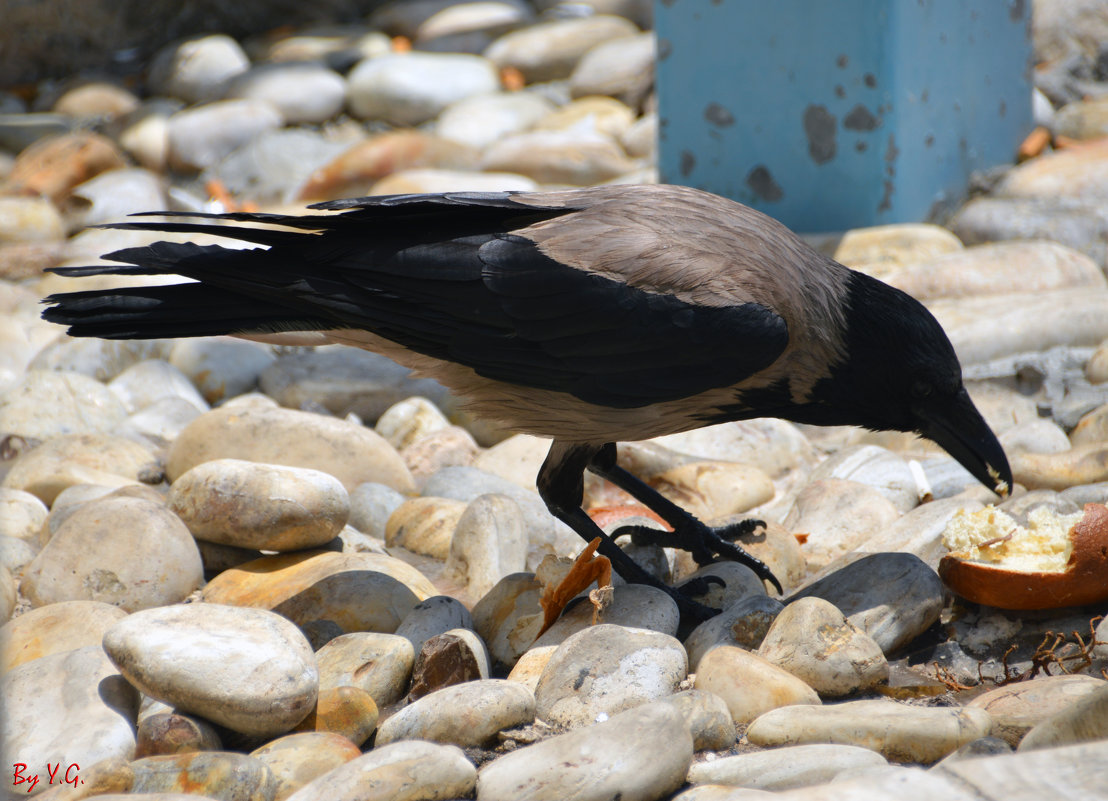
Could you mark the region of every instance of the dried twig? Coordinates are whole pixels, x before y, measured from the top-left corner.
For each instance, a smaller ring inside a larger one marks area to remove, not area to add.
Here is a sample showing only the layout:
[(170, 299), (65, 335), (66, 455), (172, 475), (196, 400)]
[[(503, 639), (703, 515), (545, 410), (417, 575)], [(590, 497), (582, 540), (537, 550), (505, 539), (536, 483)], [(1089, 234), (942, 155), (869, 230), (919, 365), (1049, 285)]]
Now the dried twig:
[(972, 685), (965, 685), (961, 683), (955, 678), (951, 669), (937, 662), (933, 663), (935, 673), (935, 678), (949, 689), (953, 691), (959, 691), (972, 689)]

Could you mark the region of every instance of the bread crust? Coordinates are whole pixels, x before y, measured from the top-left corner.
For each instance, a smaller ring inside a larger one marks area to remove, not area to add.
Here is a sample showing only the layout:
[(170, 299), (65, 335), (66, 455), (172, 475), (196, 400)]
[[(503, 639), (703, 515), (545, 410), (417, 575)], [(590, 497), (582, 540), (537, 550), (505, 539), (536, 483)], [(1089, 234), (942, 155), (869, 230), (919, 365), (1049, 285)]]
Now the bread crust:
[(968, 561), (954, 552), (941, 558), (938, 571), (941, 578), (951, 590), (970, 601), (994, 607), (1017, 610), (1050, 609), (1091, 604), (1108, 600), (1108, 506), (1090, 502), (1084, 506), (1084, 515), (1068, 532), (1073, 548), (1064, 570), (1056, 572), (1011, 570), (999, 565)]

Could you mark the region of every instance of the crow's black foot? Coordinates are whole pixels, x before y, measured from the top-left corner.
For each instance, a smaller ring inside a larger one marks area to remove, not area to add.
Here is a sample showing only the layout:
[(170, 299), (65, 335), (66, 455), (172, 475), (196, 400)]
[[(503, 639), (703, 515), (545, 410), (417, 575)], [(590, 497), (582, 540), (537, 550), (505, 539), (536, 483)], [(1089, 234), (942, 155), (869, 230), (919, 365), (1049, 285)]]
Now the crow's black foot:
[(691, 579), (680, 585), (678, 589), (687, 595), (695, 597), (702, 597), (707, 595), (714, 586), (725, 587), (726, 583), (723, 579), (717, 576), (705, 576), (699, 578)]
[(782, 586), (767, 565), (735, 544), (734, 540), (753, 533), (766, 525), (762, 520), (748, 519), (716, 528), (710, 527), (694, 518), (690, 517), (673, 531), (664, 531), (645, 526), (624, 526), (613, 532), (613, 537), (630, 535), (633, 543), (640, 545), (651, 544), (688, 551), (699, 566), (703, 566), (722, 559), (736, 561), (751, 568), (758, 577), (773, 584), (779, 594), (783, 594)]
[(686, 585), (679, 588), (668, 586), (663, 587), (667, 594), (674, 600), (677, 605), (682, 624), (691, 628), (719, 614), (721, 610), (707, 606), (694, 600), (690, 596), (699, 594), (693, 591)]

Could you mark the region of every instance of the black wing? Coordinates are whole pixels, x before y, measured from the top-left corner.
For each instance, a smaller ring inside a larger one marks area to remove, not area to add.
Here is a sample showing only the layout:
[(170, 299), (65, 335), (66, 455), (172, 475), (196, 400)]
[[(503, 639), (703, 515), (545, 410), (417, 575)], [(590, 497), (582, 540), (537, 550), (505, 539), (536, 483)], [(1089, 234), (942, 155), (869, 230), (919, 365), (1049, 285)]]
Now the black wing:
[[(707, 307), (562, 264), (544, 255), (532, 241), (513, 232), (533, 222), (571, 213), (576, 209), (521, 207), (505, 194), (467, 194), (410, 196), (322, 204), (351, 211), (328, 217), (221, 215), (222, 220), (276, 223), (313, 233), (182, 223), (128, 223), (131, 228), (217, 233), (269, 246), (248, 250), (162, 244), (122, 251), (111, 256), (132, 266), (62, 269), (58, 272), (177, 273), (202, 284), (57, 295), (46, 318), (72, 325), (77, 334), (145, 337), (341, 328), (366, 329), (420, 353), (468, 366), (489, 379), (569, 393), (589, 403), (625, 408), (680, 398), (741, 381), (774, 362), (788, 343), (786, 322), (772, 310), (754, 303)], [(96, 330), (95, 314), (104, 315), (114, 302), (127, 323), (106, 334)], [(160, 319), (181, 321), (168, 333), (156, 326)], [(204, 330), (203, 320), (223, 321), (223, 330)], [(237, 299), (242, 305), (240, 319), (233, 311)]]

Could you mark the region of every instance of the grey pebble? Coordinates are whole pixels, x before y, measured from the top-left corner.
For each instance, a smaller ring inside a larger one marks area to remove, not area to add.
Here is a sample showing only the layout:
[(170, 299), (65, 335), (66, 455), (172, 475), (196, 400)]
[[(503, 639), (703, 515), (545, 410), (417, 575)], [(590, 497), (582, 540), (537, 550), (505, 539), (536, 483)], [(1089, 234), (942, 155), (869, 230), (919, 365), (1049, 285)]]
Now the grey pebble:
[(174, 712), (155, 712), (144, 715), (137, 723), (135, 759), (144, 757), (175, 754), (187, 751), (217, 751), (222, 749), (222, 741), (214, 726), (201, 718)]
[(721, 613), (701, 623), (686, 637), (684, 644), (689, 656), (690, 670), (695, 671), (703, 655), (715, 645), (733, 645), (755, 651), (761, 643), (775, 618), (784, 607), (782, 603), (765, 595), (751, 595), (723, 609)]
[(253, 389), (257, 384), (259, 375), (276, 359), (269, 346), (230, 337), (206, 337), (174, 341), (168, 355), (169, 362), (192, 380), (209, 404), (240, 395)]
[(747, 566), (733, 561), (720, 561), (702, 567), (682, 579), (681, 585), (693, 580), (708, 579), (707, 591), (703, 593), (689, 593), (692, 598), (705, 605), (717, 609), (728, 608), (746, 599), (766, 596), (765, 586), (760, 578)]
[(333, 732), (297, 732), (271, 741), (251, 752), (250, 756), (260, 760), (268, 766), (277, 782), (275, 799), (283, 799), (313, 780), (361, 755), (360, 749), (344, 736)]
[(576, 98), (597, 95), (616, 97), (631, 106), (639, 106), (653, 86), (653, 71), (656, 54), (655, 38), (652, 31), (619, 38), (599, 44), (584, 54), (569, 77), (571, 95)]
[(614, 139), (605, 135), (567, 131), (534, 130), (504, 137), (488, 147), (480, 160), (481, 170), (522, 174), (540, 183), (582, 186), (605, 182), (630, 172), (637, 166)]
[(239, 44), (230, 37), (220, 33), (207, 36), (198, 37), (167, 47), (155, 55), (150, 67), (150, 83), (156, 93), (177, 97), (191, 103), (203, 102), (218, 99), (224, 91), (227, 81), (248, 69), (249, 59)]
[(1030, 729), (1020, 742), (1017, 750), (1024, 751), (1095, 741), (1108, 738), (1108, 684), (1091, 692)]
[(350, 493), (350, 514), (348, 523), (362, 533), (383, 540), (385, 535), (385, 529), (388, 518), (405, 501), (405, 496), (387, 485), (369, 482), (358, 485)]
[(232, 98), (263, 100), (274, 105), (288, 123), (322, 123), (339, 113), (343, 107), (346, 95), (346, 83), (342, 76), (319, 63), (261, 64), (235, 77), (229, 84), (225, 97)]
[(330, 139), (318, 132), (301, 128), (277, 128), (265, 130), (221, 159), (205, 168), (200, 177), (200, 182), (205, 184), (214, 180), (221, 182), (231, 194), (248, 196), (261, 203), (282, 203), (293, 199), (300, 186), (318, 169), (323, 167), (347, 149), (349, 143)]
[(481, 495), (494, 493), (508, 496), (518, 503), (523, 513), (529, 544), (527, 568), (533, 571), (547, 554), (565, 555), (579, 553), (582, 540), (566, 524), (552, 516), (537, 493), (499, 476), (472, 466), (468, 467), (446, 467), (436, 472), (425, 481), (421, 491), (424, 496), (444, 497), (469, 502)]
[(167, 476), (172, 482), (196, 465), (215, 459), (228, 458), (318, 470), (336, 477), (348, 490), (367, 481), (386, 483), (403, 492), (413, 488), (412, 477), (397, 452), (374, 432), (355, 423), (322, 415), (276, 407), (267, 398), (238, 399), (203, 414), (186, 427), (168, 449), (165, 462)]
[(171, 116), (168, 122), (169, 161), (176, 169), (197, 171), (212, 166), (265, 131), (281, 127), (283, 119), (279, 111), (268, 102), (253, 100), (224, 100), (186, 109)]
[(569, 78), (582, 56), (594, 47), (620, 37), (630, 37), (638, 32), (636, 26), (628, 20), (611, 15), (597, 15), (589, 17), (545, 22), (506, 34), (491, 44), (484, 54), (499, 67), (514, 67), (522, 72), (528, 83)]
[(694, 687), (717, 695), (724, 700), (736, 724), (746, 724), (769, 711), (790, 705), (819, 705), (820, 700), (816, 691), (797, 677), (756, 654), (736, 646), (720, 645), (708, 651), (700, 660), (696, 674)]
[(487, 644), (491, 658), (497, 667), (511, 669), (517, 661), (534, 643), (542, 624), (543, 616), (539, 602), (543, 589), (532, 573), (521, 572), (505, 576), (473, 606), (472, 613), (475, 629)]
[(440, 409), (429, 399), (419, 396), (412, 396), (393, 404), (378, 417), (374, 429), (399, 451), (431, 434), (449, 427), (450, 423)]
[(438, 136), (476, 148), (487, 147), (504, 136), (526, 130), (554, 109), (554, 105), (541, 96), (531, 92), (500, 93), (479, 95), (463, 99), (448, 106), (439, 116), (436, 122)]
[(511, 497), (491, 494), (480, 496), (468, 504), (455, 526), (443, 575), (463, 585), (470, 597), (482, 597), (503, 577), (523, 570), (526, 566), (528, 545), (522, 509)]
[(48, 508), (35, 496), (30, 493), (15, 489), (0, 487), (0, 535), (9, 536), (36, 542), (49, 513)]
[(983, 710), (964, 707), (918, 707), (887, 700), (860, 700), (825, 706), (786, 706), (768, 711), (753, 721), (747, 729), (746, 736), (750, 743), (769, 747), (794, 744), (833, 743), (860, 746), (876, 751), (890, 760), (931, 764), (967, 743), (988, 735), (992, 726), (991, 718)]
[(855, 481), (874, 488), (894, 504), (899, 512), (906, 513), (918, 505), (920, 501), (920, 490), (906, 460), (895, 453), (875, 445), (857, 445), (842, 449), (818, 465), (811, 474), (811, 480), (834, 478)]
[(370, 798), (391, 799), (462, 798), (471, 795), (478, 773), (461, 749), (454, 746), (418, 741), (402, 741), (371, 750), (315, 779), (287, 797), (284, 801), (318, 801), (322, 799), (365, 798), (366, 787), (374, 791)]
[(348, 77), (350, 110), (360, 119), (381, 120), (397, 125), (418, 125), (431, 120), (450, 104), (469, 96), (492, 93), (499, 89), (499, 80), (494, 66), (484, 58), (467, 54), (412, 53), (388, 55), (363, 61), (351, 71)]
[(881, 767), (889, 764), (884, 757), (870, 749), (851, 745), (814, 744), (787, 746), (770, 750), (725, 757), (708, 762), (697, 763), (690, 768), (688, 780), (695, 784), (735, 785), (740, 787), (773, 791), (781, 791), (828, 782), (841, 772), (859, 768)]
[(449, 596), (439, 595), (425, 599), (414, 606), (395, 631), (396, 636), (404, 637), (411, 643), (414, 653), (419, 653), (425, 641), (435, 636), (454, 629), (461, 628), (473, 630), (474, 626), (473, 619), (468, 609), (459, 601)]
[(203, 412), (195, 404), (180, 397), (164, 397), (133, 413), (119, 426), (114, 429), (114, 433), (124, 437), (150, 442), (157, 447), (164, 448), (177, 437), (184, 428)]
[(73, 191), (73, 197), (81, 199), (83, 207), (77, 215), (76, 222), (83, 226), (90, 226), (119, 221), (130, 214), (166, 208), (166, 201), (161, 177), (143, 168), (125, 168), (104, 172), (77, 186)]
[(28, 371), (39, 370), (66, 373), (79, 373), (104, 382), (109, 381), (128, 367), (146, 359), (164, 358), (170, 350), (170, 344), (164, 340), (113, 340), (60, 338), (39, 351), (28, 366)]
[(607, 720), (518, 749), (483, 766), (478, 777), (477, 801), (513, 801), (525, 796), (533, 801), (561, 801), (571, 797), (577, 801), (607, 801), (618, 795), (623, 801), (653, 801), (680, 787), (684, 780), (693, 755), (692, 739), (683, 716), (669, 704), (650, 703), (625, 711)]
[(937, 620), (942, 609), (944, 588), (936, 572), (914, 555), (902, 553), (880, 553), (866, 556), (826, 575), (798, 592), (793, 598), (818, 597), (833, 603), (854, 624), (875, 640), (885, 654), (891, 654), (925, 631)]
[(395, 713), (379, 726), (375, 742), (377, 747), (401, 740), (423, 740), (467, 747), (485, 746), (502, 730), (532, 723), (535, 716), (535, 698), (531, 690), (519, 683), (500, 679), (484, 679), (450, 686), (427, 694)]
[(139, 795), (174, 792), (187, 790), (200, 795), (273, 801), (277, 788), (277, 779), (264, 762), (248, 755), (226, 751), (197, 751), (192, 753), (145, 757), (129, 763), (135, 778), (130, 792)]
[(809, 534), (803, 548), (810, 570), (822, 569), (840, 557), (862, 547), (868, 539), (885, 531), (900, 517), (900, 512), (894, 504), (874, 487), (852, 480), (831, 477), (811, 481), (799, 492), (792, 508), (782, 523), (788, 531)]
[(550, 658), (539, 680), (535, 693), (537, 716), (549, 724), (574, 728), (602, 721), (628, 708), (672, 695), (687, 675), (687, 656), (679, 641), (670, 635), (608, 624), (601, 624), (581, 630), (565, 639)]
[(15, 537), (0, 535), (0, 565), (12, 573), (18, 574), (23, 572), (24, 567), (30, 563), (41, 549), (37, 543)]
[(713, 693), (701, 690), (693, 689), (676, 693), (660, 700), (674, 707), (682, 714), (689, 728), (695, 751), (709, 750), (716, 751), (723, 751), (732, 747), (736, 740), (736, 728), (728, 708), (723, 699)]
[[(598, 616), (598, 622), (658, 632), (672, 637), (676, 635), (679, 622), (679, 614), (676, 603), (671, 597), (661, 590), (647, 585), (627, 584), (614, 587), (610, 602)], [(566, 609), (554, 624), (534, 642), (533, 646), (560, 644), (573, 635), (594, 625), (594, 606), (584, 598)]]
[(414, 395), (424, 396), (441, 407), (447, 391), (437, 382), (430, 379), (415, 379), (410, 376), (410, 371), (382, 355), (354, 348), (333, 346), (283, 355), (261, 373), (258, 383), (264, 392), (284, 406), (294, 409), (320, 405), (336, 416), (343, 417), (352, 412), (368, 423), (374, 423), (390, 407)]
[(97, 380), (78, 373), (59, 373), (42, 370), (30, 370), (20, 382), (0, 393), (0, 435), (45, 440), (65, 434), (107, 432), (123, 421), (128, 411), (112, 392)]

